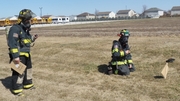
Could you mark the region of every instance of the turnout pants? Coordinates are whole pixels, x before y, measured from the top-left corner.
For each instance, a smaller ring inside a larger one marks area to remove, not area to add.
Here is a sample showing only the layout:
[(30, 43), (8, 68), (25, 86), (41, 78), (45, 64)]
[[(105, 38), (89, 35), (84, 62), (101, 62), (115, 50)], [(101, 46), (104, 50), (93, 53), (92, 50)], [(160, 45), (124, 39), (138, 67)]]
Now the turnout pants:
[(117, 74), (122, 75), (130, 75), (130, 71), (128, 66), (126, 65), (118, 65), (118, 68), (116, 65), (112, 65), (113, 74), (114, 72), (116, 75), (116, 69), (118, 71)]
[(12, 92), (15, 94), (21, 93), (23, 90), (23, 88), (26, 89), (33, 87), (32, 76), (32, 68), (31, 57), (29, 53), (29, 57), (24, 56), (20, 56), (20, 61), (27, 66), (26, 67), (26, 68), (23, 74), (22, 75), (18, 73), (12, 69)]

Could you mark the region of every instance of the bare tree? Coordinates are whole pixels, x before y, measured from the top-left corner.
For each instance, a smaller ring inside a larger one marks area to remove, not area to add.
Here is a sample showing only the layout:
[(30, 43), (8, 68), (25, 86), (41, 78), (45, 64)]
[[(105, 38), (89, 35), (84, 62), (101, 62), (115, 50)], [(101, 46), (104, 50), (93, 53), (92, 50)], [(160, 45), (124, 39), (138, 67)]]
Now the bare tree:
[(170, 16), (171, 14), (171, 10), (168, 10), (167, 12)]
[(95, 9), (95, 20), (97, 17), (98, 12), (99, 14), (99, 10)]
[(168, 11), (164, 11), (164, 16), (169, 17), (171, 16), (171, 10), (166, 10)]
[(143, 5), (142, 15), (144, 18), (145, 14), (146, 9), (147, 11), (147, 6), (145, 5)]

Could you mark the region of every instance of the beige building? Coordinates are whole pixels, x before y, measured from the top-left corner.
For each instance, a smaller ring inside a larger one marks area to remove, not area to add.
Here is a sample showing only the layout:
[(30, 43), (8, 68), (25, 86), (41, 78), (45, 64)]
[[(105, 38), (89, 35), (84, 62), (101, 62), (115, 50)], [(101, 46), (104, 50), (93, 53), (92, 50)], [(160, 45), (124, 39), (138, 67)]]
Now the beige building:
[(131, 17), (137, 14), (136, 13), (135, 11), (130, 9), (131, 10), (120, 10), (116, 13), (116, 17)]
[(108, 12), (98, 12), (96, 15), (97, 18), (115, 18), (115, 13), (111, 11), (106, 11)]
[(89, 14), (91, 13), (84, 12), (84, 13), (77, 15), (77, 20), (90, 19), (95, 19), (95, 15), (93, 14)]
[(173, 6), (171, 10), (171, 16), (176, 15), (180, 15), (180, 6)]
[(158, 18), (159, 18), (159, 17), (164, 15), (164, 11), (158, 8), (154, 7), (155, 8), (151, 8), (146, 10), (145, 11), (144, 13), (145, 17)]

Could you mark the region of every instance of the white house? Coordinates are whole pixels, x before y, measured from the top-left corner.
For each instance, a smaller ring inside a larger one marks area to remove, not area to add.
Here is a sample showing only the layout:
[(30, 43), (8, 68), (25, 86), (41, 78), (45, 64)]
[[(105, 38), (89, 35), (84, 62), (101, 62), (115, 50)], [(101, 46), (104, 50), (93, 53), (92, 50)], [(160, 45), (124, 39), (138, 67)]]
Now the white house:
[(98, 12), (96, 15), (97, 18), (115, 18), (115, 13), (111, 11), (106, 11), (108, 12)]
[(159, 18), (159, 17), (164, 15), (164, 11), (158, 8), (154, 7), (155, 8), (151, 8), (144, 11), (144, 16), (147, 17), (155, 18)]
[(69, 22), (69, 17), (63, 16), (51, 16), (52, 22), (52, 23), (56, 24), (61, 23), (65, 23)]
[(84, 12), (84, 13), (77, 15), (77, 20), (90, 19), (95, 19), (95, 15), (93, 14), (89, 14), (91, 13)]
[(62, 23), (68, 23), (70, 18), (66, 16), (64, 17), (62, 17)]
[(70, 21), (77, 20), (77, 15), (70, 15), (69, 18)]
[(137, 14), (136, 13), (134, 10), (128, 9), (130, 10), (120, 10), (116, 13), (116, 17), (131, 17)]
[(180, 6), (173, 6), (171, 10), (171, 16), (176, 15), (180, 15)]

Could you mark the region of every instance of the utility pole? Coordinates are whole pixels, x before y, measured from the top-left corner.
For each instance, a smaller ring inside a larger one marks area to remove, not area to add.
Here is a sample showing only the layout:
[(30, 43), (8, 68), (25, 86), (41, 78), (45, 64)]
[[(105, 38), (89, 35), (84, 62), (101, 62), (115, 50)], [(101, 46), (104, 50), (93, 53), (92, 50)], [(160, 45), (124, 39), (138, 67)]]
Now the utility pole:
[(44, 7), (39, 7), (40, 11), (40, 17), (42, 17), (42, 8)]

